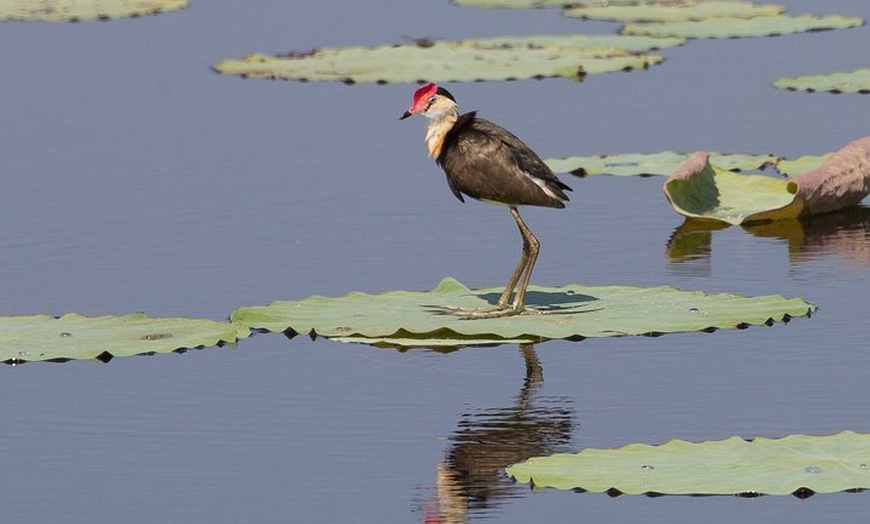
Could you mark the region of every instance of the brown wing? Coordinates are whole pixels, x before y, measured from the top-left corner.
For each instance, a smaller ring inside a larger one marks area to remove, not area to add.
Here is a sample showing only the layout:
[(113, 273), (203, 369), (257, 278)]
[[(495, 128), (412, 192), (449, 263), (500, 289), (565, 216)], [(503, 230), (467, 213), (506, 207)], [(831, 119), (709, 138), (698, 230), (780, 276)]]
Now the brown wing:
[(571, 188), (561, 182), (534, 152), (516, 136), (496, 124), (476, 117), (474, 112), (462, 115), (446, 137), (438, 163), (444, 168), (451, 190), (461, 201), (464, 194), (476, 199), (501, 203), (512, 206), (527, 205), (562, 208), (569, 199), (565, 192)]

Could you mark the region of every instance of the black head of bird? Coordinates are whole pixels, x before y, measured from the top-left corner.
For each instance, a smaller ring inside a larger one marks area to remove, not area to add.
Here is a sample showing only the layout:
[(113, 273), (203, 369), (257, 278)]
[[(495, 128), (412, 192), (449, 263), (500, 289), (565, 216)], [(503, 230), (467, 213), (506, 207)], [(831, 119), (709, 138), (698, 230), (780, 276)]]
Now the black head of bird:
[[(489, 318), (518, 314), (524, 310), (524, 298), (538, 254), (540, 244), (521, 218), (517, 208), (522, 205), (563, 208), (569, 199), (566, 192), (572, 189), (561, 182), (533, 150), (517, 137), (502, 127), (476, 116), (476, 112), (460, 114), (456, 99), (445, 89), (434, 84), (428, 84), (416, 90), (410, 107), (399, 119), (404, 119), (413, 115), (424, 115), (429, 121), (425, 138), (429, 153), (444, 170), (450, 189), (459, 200), (464, 202), (464, 196), (508, 207), (519, 229), (523, 242), (521, 258), (508, 284), (492, 310), (460, 311), (465, 316), (471, 318)], [(517, 292), (511, 302), (514, 288)]]

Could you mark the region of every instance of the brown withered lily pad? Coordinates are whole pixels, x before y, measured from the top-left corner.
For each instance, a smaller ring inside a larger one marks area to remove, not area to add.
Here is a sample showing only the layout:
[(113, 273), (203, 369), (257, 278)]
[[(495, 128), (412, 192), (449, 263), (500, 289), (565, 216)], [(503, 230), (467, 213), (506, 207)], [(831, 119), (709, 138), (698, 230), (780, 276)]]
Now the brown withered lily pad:
[(761, 175), (743, 175), (723, 170), (711, 164), (707, 153), (696, 153), (664, 182), (663, 191), (676, 212), (684, 216), (701, 220), (725, 222), (732, 225), (797, 217), (834, 211), (859, 204), (870, 192), (870, 137), (866, 137), (849, 144), (834, 154), (817, 168), (788, 180)]

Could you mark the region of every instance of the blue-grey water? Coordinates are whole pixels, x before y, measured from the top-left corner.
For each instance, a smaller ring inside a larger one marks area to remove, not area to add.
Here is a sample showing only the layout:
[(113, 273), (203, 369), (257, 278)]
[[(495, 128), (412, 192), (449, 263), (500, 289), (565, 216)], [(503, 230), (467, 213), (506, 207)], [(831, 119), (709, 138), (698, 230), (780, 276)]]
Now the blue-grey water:
[[(511, 486), (497, 473), (500, 463), (528, 451), (571, 450), (645, 442), (870, 431), (866, 306), (870, 289), (866, 213), (843, 216), (796, 233), (728, 229), (712, 232), (708, 251), (681, 261), (668, 259), (668, 242), (682, 221), (661, 197), (661, 178), (565, 178), (575, 190), (567, 210), (528, 210), (524, 214), (544, 246), (533, 280), (538, 284), (664, 284), (716, 292), (798, 295), (820, 306), (815, 316), (769, 327), (659, 337), (549, 341), (533, 348), (471, 348), (448, 354), (392, 350), (262, 334), (231, 347), (96, 362), (34, 363), (0, 368), (0, 487), (3, 522), (423, 522), (439, 502), (454, 509), (447, 521), (697, 523), (858, 521), (866, 516), (867, 494), (824, 494), (802, 500), (792, 497), (611, 497)], [(614, 32), (616, 25), (566, 19), (555, 10), (464, 10), (443, 2), (235, 2), (212, 0), (157, 17), (79, 24), (5, 23), (0, 31), (3, 185), (0, 200), (0, 314), (147, 314), (223, 319), (236, 307), (321, 294), (431, 288), (448, 275), (475, 287), (503, 285), (520, 251), (514, 224), (502, 208), (455, 200), (422, 144), (423, 121), (398, 121), (414, 87), (299, 83), (220, 77), (209, 68), (222, 58), (333, 46), (402, 42), (413, 37), (456, 38), (533, 33)], [(768, 86), (776, 78), (865, 67), (869, 27), (762, 39), (696, 41), (664, 53), (668, 61), (647, 71), (593, 76), (581, 84), (560, 80), (451, 84), (460, 104), (512, 129), (546, 157), (624, 152), (719, 150), (799, 155), (825, 153), (867, 134), (868, 97), (785, 92)], [(788, 1), (790, 11), (870, 16), (866, 1)]]

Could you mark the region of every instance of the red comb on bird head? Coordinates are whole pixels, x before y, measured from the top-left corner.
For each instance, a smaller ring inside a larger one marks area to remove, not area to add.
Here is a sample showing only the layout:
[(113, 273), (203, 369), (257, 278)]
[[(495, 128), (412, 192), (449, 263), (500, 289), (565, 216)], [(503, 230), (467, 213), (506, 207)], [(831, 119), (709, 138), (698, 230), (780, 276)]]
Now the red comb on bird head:
[(413, 100), (410, 111), (413, 112), (418, 112), (424, 109), (429, 99), (438, 92), (438, 86), (432, 82), (414, 91)]

